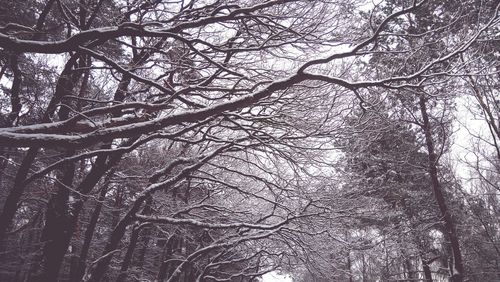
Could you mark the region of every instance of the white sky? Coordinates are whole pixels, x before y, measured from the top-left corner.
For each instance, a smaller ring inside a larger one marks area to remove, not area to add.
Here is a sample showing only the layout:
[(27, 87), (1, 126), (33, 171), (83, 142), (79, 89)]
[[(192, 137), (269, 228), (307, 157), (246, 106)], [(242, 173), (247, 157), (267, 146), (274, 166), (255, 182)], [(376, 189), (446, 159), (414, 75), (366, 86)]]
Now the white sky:
[(280, 275), (275, 272), (271, 272), (262, 276), (263, 280), (263, 282), (293, 282), (292, 278), (288, 276)]
[(472, 147), (472, 143), (478, 139), (473, 136), (481, 136), (488, 140), (489, 140), (489, 134), (487, 125), (485, 121), (476, 117), (470, 112), (470, 108), (473, 107), (476, 102), (470, 97), (466, 96), (462, 96), (456, 100), (457, 106), (457, 110), (455, 113), (457, 119), (454, 125), (455, 131), (452, 137), (453, 139), (453, 143), (451, 147), (451, 157), (455, 167), (456, 175), (463, 180), (471, 178), (469, 165), (466, 163), (473, 163), (476, 161), (475, 156), (470, 151), (475, 149)]

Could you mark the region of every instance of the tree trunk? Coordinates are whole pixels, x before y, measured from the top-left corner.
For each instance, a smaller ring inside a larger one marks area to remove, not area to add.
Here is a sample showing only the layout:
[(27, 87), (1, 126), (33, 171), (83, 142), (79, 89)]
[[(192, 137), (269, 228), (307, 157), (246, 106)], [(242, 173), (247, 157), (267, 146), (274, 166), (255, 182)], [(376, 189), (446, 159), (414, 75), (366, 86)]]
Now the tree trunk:
[(416, 274), (413, 270), (412, 264), (410, 259), (409, 258), (405, 258), (404, 262), (406, 270), (407, 270), (407, 278), (409, 281), (413, 281), (417, 278), (415, 274)]
[[(126, 231), (127, 226), (131, 224), (134, 221), (136, 214), (140, 209), (144, 202), (148, 201), (151, 196), (150, 194), (143, 194), (134, 201), (132, 206), (126, 214), (118, 223), (112, 232), (106, 245), (101, 257), (92, 271), (89, 275), (89, 277), (84, 277), (84, 281), (100, 282), (106, 272), (113, 255), (117, 248)], [(160, 179), (162, 175), (156, 175), (150, 178), (150, 183), (156, 183)], [(164, 171), (164, 174), (168, 174), (170, 171)], [(148, 205), (146, 203), (146, 208)]]
[(149, 243), (151, 236), (151, 226), (146, 226), (144, 227), (140, 237), (142, 242), (141, 243), (141, 247), (138, 253), (137, 260), (137, 266), (141, 268), (144, 266), (147, 251)]
[[(38, 152), (39, 148), (37, 147), (31, 147), (23, 160), (21, 165), (16, 174), (13, 187), (8, 195), (1, 214), (0, 215), (0, 251), (4, 242), (5, 236), (17, 210), (17, 205), (24, 191), (25, 186), (24, 182), (31, 166)], [(68, 78), (72, 70), (72, 67), (78, 57), (75, 53), (67, 62), (59, 78), (54, 95), (50, 101), (46, 111), (42, 119), (42, 122), (48, 122), (55, 111), (57, 105), (63, 96), (68, 93), (70, 94), (73, 88), (74, 82)]]
[(350, 253), (348, 250), (347, 257), (347, 266), (348, 270), (349, 282), (353, 282), (352, 267), (352, 263), (350, 255)]
[(13, 73), (13, 80), (11, 90), (11, 111), (8, 116), (8, 121), (10, 126), (15, 126), (15, 122), (18, 117), (22, 107), (20, 99), (20, 94), (22, 79), (22, 73), (20, 69), (18, 64), (19, 54), (13, 53), (10, 57), (11, 68)]
[(127, 226), (131, 224), (134, 220), (135, 215), (139, 210), (141, 206), (144, 202), (146, 200), (146, 196), (142, 196), (137, 199), (132, 207), (116, 226), (112, 232), (103, 252), (101, 257), (91, 272), (89, 277), (84, 277), (84, 281), (90, 281), (94, 282), (101, 281), (107, 269), (112, 258), (112, 254), (117, 248), (126, 231)]
[[(59, 188), (55, 197), (49, 201), (49, 205), (47, 209), (47, 222), (43, 232), (47, 236), (43, 236), (42, 240), (47, 240), (43, 251), (42, 258), (41, 273), (38, 273), (32, 277), (31, 281), (56, 281), (60, 266), (67, 250), (75, 227), (77, 223), (79, 214), (83, 206), (83, 199), (81, 199), (79, 194), (74, 194), (75, 200), (71, 208), (71, 213), (67, 213), (68, 209), (69, 190), (63, 185)], [(108, 155), (99, 155), (96, 160), (91, 170), (76, 190), (80, 193), (84, 195), (88, 194), (95, 186), (106, 172), (115, 164), (120, 160), (120, 155), (116, 155), (108, 160)], [(62, 107), (59, 113), (60, 119), (66, 119), (70, 113), (66, 107)], [(67, 91), (70, 89), (68, 84), (68, 76), (64, 76), (67, 78), (61, 78), (63, 82), (61, 86)], [(121, 93), (128, 87), (129, 81), (121, 84), (117, 91)], [(69, 175), (66, 170), (72, 168), (71, 179), (74, 177), (74, 163), (65, 168), (65, 175)], [(72, 185), (62, 182), (68, 186)], [(110, 145), (108, 144), (103, 147)]]
[(362, 254), (362, 255), (362, 282), (367, 282), (366, 263), (364, 254)]
[(424, 274), (424, 281), (428, 282), (432, 282), (433, 281), (432, 277), (432, 273), (431, 272), (430, 267), (427, 261), (425, 261), (422, 259), (423, 270)]
[(0, 215), (0, 250), (2, 250), (4, 245), (4, 241), (6, 238), (6, 234), (11, 224), (15, 214), (17, 210), (17, 206), (20, 199), (24, 190), (24, 186), (23, 183), (36, 156), (38, 152), (38, 148), (30, 148), (26, 154), (16, 174), (13, 187), (9, 193), (6, 200), (1, 214)]
[(164, 253), (161, 259), (161, 263), (159, 271), (156, 280), (158, 282), (163, 282), (165, 279), (167, 275), (169, 264), (168, 260), (172, 258), (173, 251), (173, 247), (176, 235), (171, 235), (168, 239), (165, 245), (164, 252)]
[(428, 153), (428, 169), (431, 179), (434, 196), (440, 210), (440, 212), (444, 222), (444, 227), (451, 244), (453, 262), (452, 260), (450, 271), (451, 281), (456, 282), (462, 282), (464, 278), (464, 270), (459, 242), (455, 224), (449, 211), (444, 196), (438, 177), (438, 173), (437, 164), (438, 160), (435, 151), (431, 130), (431, 125), (427, 111), (425, 98), (422, 93), (419, 98), (420, 109), (423, 120), (422, 128), (424, 132), (425, 136)]
[(116, 282), (120, 282), (125, 281), (126, 276), (127, 272), (132, 260), (133, 254), (137, 245), (140, 229), (141, 229), (139, 225), (135, 225), (137, 226), (134, 226), (132, 232), (129, 245), (128, 246), (127, 251), (123, 260), (121, 266), (120, 272), (116, 280)]
[[(146, 224), (141, 227), (142, 232), (140, 238), (142, 242), (141, 243), (141, 247), (138, 254), (137, 261), (137, 266), (141, 268), (144, 266), (144, 263), (149, 243), (151, 236), (151, 232), (152, 230), (150, 225)], [(151, 215), (152, 213), (152, 209), (153, 199), (150, 195), (146, 201), (145, 206), (142, 212), (143, 215)]]
[(89, 223), (85, 232), (83, 245), (78, 259), (78, 264), (72, 275), (70, 275), (72, 281), (79, 281), (83, 276), (85, 271), (86, 265), (86, 261), (95, 229), (99, 218), (106, 192), (107, 192), (109, 183), (109, 179), (112, 175), (112, 173), (108, 173), (108, 179), (105, 184), (102, 188), (97, 201), (96, 206), (93, 212)]
[[(177, 261), (171, 261), (169, 262), (168, 263), (167, 274), (166, 278), (173, 282), (179, 282), (179, 279), (180, 275), (174, 275), (175, 271), (180, 263)], [(171, 259), (173, 258), (173, 254), (177, 251), (181, 250), (182, 248), (182, 240), (183, 239), (178, 236), (176, 236), (172, 242), (172, 254)]]
[(74, 174), (75, 165), (73, 163), (62, 169), (62, 174), (56, 194), (49, 201), (46, 212), (45, 220), (46, 220), (41, 239), (44, 242), (41, 256), (41, 262), (38, 271), (28, 280), (33, 282), (42, 281), (57, 281), (58, 274), (69, 244), (75, 225), (72, 219), (72, 207), (69, 200), (70, 190), (66, 187), (72, 185)]

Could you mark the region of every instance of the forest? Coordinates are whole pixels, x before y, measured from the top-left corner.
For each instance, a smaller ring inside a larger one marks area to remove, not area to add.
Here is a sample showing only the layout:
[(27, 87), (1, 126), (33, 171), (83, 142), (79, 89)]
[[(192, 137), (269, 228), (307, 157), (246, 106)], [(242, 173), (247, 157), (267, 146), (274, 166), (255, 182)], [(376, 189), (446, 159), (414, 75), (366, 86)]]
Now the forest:
[(287, 274), (295, 282), (413, 281), (486, 282), (500, 281), (500, 1), (491, 0), (0, 0), (0, 281), (47, 282), (57, 281), (268, 282), (265, 273)]

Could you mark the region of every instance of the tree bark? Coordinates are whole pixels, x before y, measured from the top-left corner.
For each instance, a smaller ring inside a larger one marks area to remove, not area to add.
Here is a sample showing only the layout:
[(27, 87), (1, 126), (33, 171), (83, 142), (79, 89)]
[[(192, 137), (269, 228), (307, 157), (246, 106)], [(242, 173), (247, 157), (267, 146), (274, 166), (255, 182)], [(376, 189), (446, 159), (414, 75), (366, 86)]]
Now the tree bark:
[[(175, 261), (169, 261), (171, 262), (167, 262), (168, 266), (166, 274), (167, 274), (166, 278), (173, 282), (179, 282), (180, 275), (175, 275), (174, 277), (174, 273), (177, 268), (179, 264), (179, 262)], [(173, 254), (177, 251), (181, 250), (182, 248), (182, 238), (178, 236), (176, 236), (172, 242), (172, 253), (171, 258), (173, 258)]]
[(41, 242), (44, 242), (41, 257), (41, 262), (39, 267), (34, 276), (30, 277), (30, 281), (34, 282), (41, 281), (57, 281), (58, 274), (69, 244), (75, 225), (72, 219), (72, 207), (69, 200), (70, 190), (66, 187), (72, 185), (75, 169), (74, 162), (62, 169), (62, 176), (58, 184), (58, 188), (56, 193), (49, 201), (45, 216), (46, 222), (42, 234)]
[(10, 57), (11, 68), (13, 73), (13, 80), (11, 90), (11, 111), (8, 116), (9, 125), (14, 127), (15, 122), (18, 117), (22, 107), (20, 99), (20, 94), (22, 79), (22, 73), (19, 67), (18, 58), (19, 60), (19, 55), (14, 53)]
[(423, 94), (420, 94), (419, 101), (420, 109), (423, 121), (422, 128), (425, 135), (426, 145), (428, 152), (428, 171), (430, 175), (434, 196), (440, 210), (441, 215), (443, 219), (446, 235), (450, 241), (453, 261), (451, 262), (450, 269), (451, 282), (462, 282), (464, 278), (464, 269), (457, 231), (451, 215), (447, 206), (440, 182), (439, 183), (437, 166), (438, 160), (435, 151), (433, 138), (432, 137), (432, 127), (430, 123), (426, 105), (426, 100)]
[(169, 264), (168, 260), (172, 258), (173, 251), (173, 247), (176, 235), (171, 235), (168, 239), (165, 245), (164, 252), (164, 253), (161, 259), (161, 263), (159, 271), (157, 275), (156, 281), (159, 282), (163, 282), (166, 278), (169, 266)]
[(133, 222), (135, 215), (139, 210), (141, 206), (146, 199), (146, 195), (137, 199), (132, 207), (122, 219), (116, 226), (112, 232), (103, 252), (101, 257), (96, 265), (91, 272), (89, 277), (84, 277), (84, 281), (90, 281), (94, 282), (101, 281), (105, 273), (112, 258), (112, 254), (117, 248), (122, 238), (126, 231), (127, 226)]
[(7, 197), (1, 214), (0, 215), (0, 250), (2, 250), (5, 242), (7, 232), (10, 227), (11, 223), (17, 210), (17, 206), (20, 199), (24, 190), (24, 186), (23, 183), (36, 156), (38, 152), (38, 148), (30, 148), (26, 154), (16, 174), (13, 187)]
[[(39, 150), (39, 147), (33, 145), (28, 151), (21, 165), (16, 174), (13, 187), (8, 195), (1, 214), (0, 215), (0, 250), (1, 250), (7, 232), (17, 210), (17, 205), (24, 191), (25, 186), (24, 182), (31, 166)], [(42, 122), (47, 122), (55, 111), (57, 105), (65, 94), (66, 93), (71, 93), (73, 82), (67, 79), (72, 70), (72, 67), (78, 57), (75, 53), (67, 62), (63, 70), (57, 83), (55, 94), (52, 98), (42, 119)]]
[[(90, 246), (94, 233), (99, 218), (106, 192), (108, 191), (109, 179), (102, 188), (100, 192), (96, 206), (93, 212), (89, 223), (85, 232), (83, 245), (78, 259), (78, 264), (75, 269), (73, 274), (71, 275), (72, 281), (79, 281), (83, 277), (85, 270), (86, 265), (86, 261), (90, 247)], [(108, 174), (108, 178), (111, 178), (112, 173)]]
[(121, 265), (120, 272), (116, 280), (116, 282), (118, 282), (125, 281), (126, 275), (129, 267), (132, 261), (133, 254), (137, 245), (140, 229), (141, 229), (139, 225), (137, 225), (133, 227), (133, 228), (129, 244), (127, 250), (127, 251)]
[(424, 273), (424, 281), (429, 282), (433, 282), (432, 275), (429, 264), (426, 260), (425, 262), (422, 258), (423, 271)]
[[(146, 225), (139, 225), (139, 224), (135, 226), (134, 225), (129, 245), (125, 256), (123, 260), (119, 275), (116, 281), (120, 282), (125, 280), (128, 269), (132, 263), (133, 255), (140, 237), (139, 236), (141, 232), (144, 228), (150, 228)], [(146, 201), (145, 206), (142, 212), (143, 215), (150, 215), (152, 212), (152, 197), (149, 195)], [(145, 246), (143, 246), (143, 251), (140, 255), (139, 261), (141, 265), (144, 259), (145, 251)], [(143, 234), (143, 237), (146, 236), (145, 243), (149, 238), (149, 234)]]
[(350, 255), (350, 251), (348, 251), (347, 254), (347, 263), (349, 282), (353, 282), (352, 268), (352, 264)]
[[(110, 264), (113, 254), (117, 248), (126, 231), (126, 228), (134, 221), (136, 216), (144, 202), (148, 200), (151, 196), (151, 193), (146, 193), (140, 195), (133, 203), (129, 210), (118, 223), (111, 234), (99, 260), (88, 277), (84, 277), (85, 281), (97, 282), (101, 281)], [(188, 169), (175, 176), (176, 181), (188, 175), (190, 173)], [(157, 174), (150, 178), (150, 183), (155, 183), (164, 175), (160, 174)], [(168, 167), (170, 168), (162, 173), (166, 175), (170, 172), (175, 165)], [(197, 166), (192, 166), (191, 169), (196, 169), (204, 163), (199, 162)]]

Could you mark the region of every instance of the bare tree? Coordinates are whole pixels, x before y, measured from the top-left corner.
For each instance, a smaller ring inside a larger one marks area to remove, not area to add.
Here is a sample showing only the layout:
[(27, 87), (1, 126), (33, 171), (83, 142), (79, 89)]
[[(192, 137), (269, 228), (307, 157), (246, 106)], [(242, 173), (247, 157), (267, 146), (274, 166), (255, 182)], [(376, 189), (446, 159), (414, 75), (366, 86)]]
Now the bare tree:
[[(347, 117), (360, 110), (366, 112), (368, 93), (401, 92), (430, 87), (453, 75), (453, 70), (468, 64), (457, 59), (491, 31), (498, 21), (498, 7), (475, 27), (467, 29), (463, 37), (453, 38), (445, 48), (425, 53), (437, 38), (448, 38), (443, 30), (454, 29), (455, 25), (434, 25), (424, 32), (405, 24), (416, 16), (432, 14), (436, 1), (405, 1), (399, 5), (368, 6), (356, 0), (328, 1), (277, 0), (263, 1), (146, 1), (56, 0), (43, 3), (28, 1), (34, 8), (8, 0), (9, 7), (20, 7), (20, 17), (7, 17), (0, 22), (1, 75), (7, 78), (2, 83), (1, 115), (0, 146), (8, 149), (2, 151), (1, 174), (11, 176), (1, 182), (3, 192), (0, 234), (3, 262), (15, 257), (18, 263), (1, 271), (6, 278), (33, 281), (79, 280), (88, 281), (143, 279), (163, 281), (250, 281), (266, 272), (296, 264), (314, 266), (302, 255), (312, 258), (318, 254), (305, 238), (323, 239), (347, 232), (345, 227), (339, 232), (321, 226), (325, 222), (340, 227), (342, 212), (323, 200), (330, 197), (327, 183), (336, 179), (336, 169), (331, 164), (340, 132)], [(440, 191), (432, 134), (424, 101), (421, 105), (429, 157), (429, 170), (436, 192)], [(39, 60), (46, 70), (57, 69), (55, 78), (39, 77), (29, 78)], [(395, 55), (410, 62), (406, 70), (376, 59)], [(24, 229), (32, 232), (28, 244), (33, 249), (21, 252), (11, 242), (22, 242)], [(363, 201), (342, 194), (341, 206)], [(454, 248), (456, 270), (464, 273)], [(440, 209), (448, 225), (447, 210)], [(399, 43), (396, 49), (390, 46), (393, 39)], [(44, 215), (34, 212), (42, 206)]]

